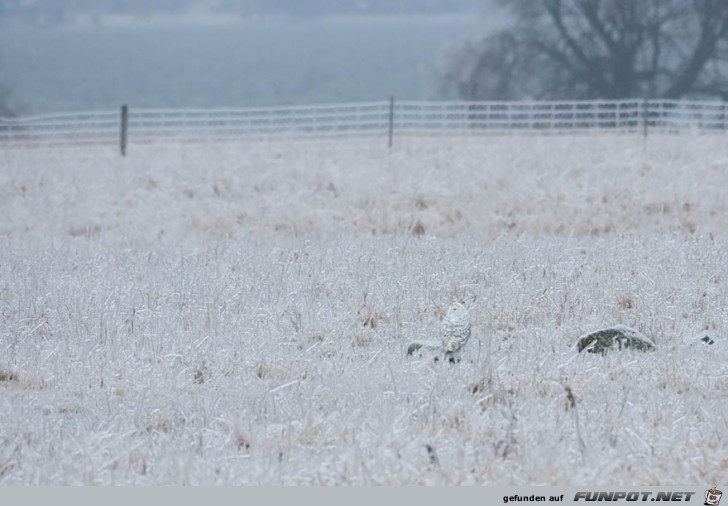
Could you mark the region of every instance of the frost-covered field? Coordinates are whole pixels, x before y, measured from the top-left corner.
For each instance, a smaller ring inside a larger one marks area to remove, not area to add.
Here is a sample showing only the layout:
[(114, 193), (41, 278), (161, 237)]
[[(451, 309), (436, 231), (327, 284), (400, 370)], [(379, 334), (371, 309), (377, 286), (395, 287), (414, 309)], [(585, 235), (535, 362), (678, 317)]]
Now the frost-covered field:
[[(257, 145), (134, 146), (125, 160), (110, 149), (0, 150), (0, 484), (635, 484), (715, 484), (728, 474), (728, 144), (723, 136), (650, 138), (564, 137), (494, 138), (480, 141), (407, 139), (390, 154), (371, 142), (346, 141), (346, 145), (266, 143)], [(445, 308), (457, 298), (472, 305), (473, 334), (462, 362), (452, 365), (404, 356), (408, 340), (436, 337)], [(578, 355), (573, 346), (579, 334), (615, 323), (633, 326), (657, 342), (657, 351)], [(685, 346), (682, 339), (707, 328), (720, 339), (715, 346)]]

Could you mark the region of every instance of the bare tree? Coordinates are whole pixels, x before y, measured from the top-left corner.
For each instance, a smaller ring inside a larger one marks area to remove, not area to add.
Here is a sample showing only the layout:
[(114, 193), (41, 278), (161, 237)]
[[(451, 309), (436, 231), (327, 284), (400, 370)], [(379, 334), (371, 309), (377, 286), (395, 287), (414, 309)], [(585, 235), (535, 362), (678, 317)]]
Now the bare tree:
[(498, 100), (523, 98), (546, 99), (575, 99), (651, 97), (675, 98), (684, 96), (728, 98), (728, 0), (498, 0), (499, 5), (506, 10), (512, 20), (510, 26), (485, 38), (477, 44), (469, 43), (453, 56), (444, 75), (445, 86), (461, 98), (475, 100)]

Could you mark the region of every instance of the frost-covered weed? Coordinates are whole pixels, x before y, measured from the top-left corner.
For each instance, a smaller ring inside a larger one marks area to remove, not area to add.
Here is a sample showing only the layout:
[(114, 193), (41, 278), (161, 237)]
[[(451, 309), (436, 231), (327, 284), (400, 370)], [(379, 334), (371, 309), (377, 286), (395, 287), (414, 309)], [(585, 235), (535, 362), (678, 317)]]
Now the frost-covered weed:
[[(0, 326), (0, 484), (76, 484), (626, 484), (715, 483), (728, 472), (727, 360), (728, 248), (726, 147), (714, 138), (652, 139), (645, 145), (633, 139), (590, 137), (435, 142), (408, 140), (390, 154), (373, 145), (342, 147), (274, 144), (259, 146), (138, 147), (124, 160), (102, 151), (11, 151), (0, 154)], [(408, 340), (437, 338), (442, 317), (453, 300), (468, 300), (473, 331), (460, 363), (450, 364), (405, 356)], [(635, 328), (657, 343), (653, 353), (578, 354), (573, 344), (584, 332), (619, 323)], [(714, 346), (685, 346), (683, 339), (707, 328), (718, 339)]]

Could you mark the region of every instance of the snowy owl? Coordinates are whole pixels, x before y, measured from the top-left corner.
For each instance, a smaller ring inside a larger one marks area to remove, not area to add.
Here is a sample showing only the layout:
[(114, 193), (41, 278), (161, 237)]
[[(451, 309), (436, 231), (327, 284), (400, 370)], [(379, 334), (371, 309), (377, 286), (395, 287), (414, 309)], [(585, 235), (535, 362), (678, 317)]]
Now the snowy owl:
[(448, 309), (446, 314), (441, 323), (441, 346), (446, 358), (451, 362), (459, 360), (460, 351), (467, 342), (471, 334), (471, 327), (468, 309), (461, 303), (455, 301)]

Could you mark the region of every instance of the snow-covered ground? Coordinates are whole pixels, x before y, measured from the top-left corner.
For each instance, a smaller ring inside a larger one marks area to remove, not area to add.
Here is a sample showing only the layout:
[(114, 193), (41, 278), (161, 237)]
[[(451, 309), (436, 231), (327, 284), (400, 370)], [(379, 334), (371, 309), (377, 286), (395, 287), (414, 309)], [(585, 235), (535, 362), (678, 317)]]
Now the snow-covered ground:
[[(277, 142), (181, 146), (132, 146), (126, 159), (110, 148), (0, 149), (0, 484), (559, 484), (712, 485), (728, 474), (728, 145), (722, 135), (654, 138), (586, 136), (403, 140), (390, 153), (372, 140), (334, 143)], [(409, 340), (437, 338), (440, 318), (456, 298), (470, 304), (473, 333), (461, 363), (452, 365), (404, 355)], [(583, 333), (612, 324), (627, 324), (653, 339), (656, 352), (627, 351), (603, 356), (577, 353), (574, 344)], [(686, 346), (681, 339), (706, 329), (718, 337), (715, 346)]]

